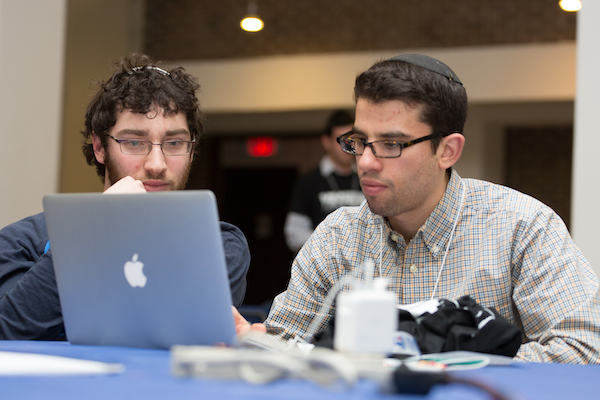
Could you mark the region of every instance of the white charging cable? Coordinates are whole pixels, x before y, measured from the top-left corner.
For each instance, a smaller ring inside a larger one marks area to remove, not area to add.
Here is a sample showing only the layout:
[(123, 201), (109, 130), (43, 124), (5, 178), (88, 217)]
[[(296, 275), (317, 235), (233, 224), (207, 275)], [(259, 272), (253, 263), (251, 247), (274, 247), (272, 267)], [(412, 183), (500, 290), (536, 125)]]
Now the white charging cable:
[(323, 304), (322, 304), (320, 309), (308, 329), (305, 340), (299, 338), (299, 341), (310, 342), (314, 337), (323, 321), (328, 314), (336, 297), (338, 293), (345, 285), (350, 284), (354, 284), (356, 280), (354, 274), (350, 275), (346, 274), (341, 277), (341, 279), (334, 284), (328, 293)]

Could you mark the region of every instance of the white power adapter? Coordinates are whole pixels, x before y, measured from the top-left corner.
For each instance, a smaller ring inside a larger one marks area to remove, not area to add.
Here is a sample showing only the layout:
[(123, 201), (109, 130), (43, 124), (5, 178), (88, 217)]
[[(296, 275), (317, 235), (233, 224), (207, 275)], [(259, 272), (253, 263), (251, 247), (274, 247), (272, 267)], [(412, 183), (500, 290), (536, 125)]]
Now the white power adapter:
[(397, 312), (395, 294), (387, 290), (387, 279), (379, 277), (374, 279), (372, 287), (340, 293), (337, 297), (334, 336), (334, 348), (339, 351), (358, 353), (373, 353), (386, 354), (391, 353), (394, 343), (394, 335), (397, 325)]

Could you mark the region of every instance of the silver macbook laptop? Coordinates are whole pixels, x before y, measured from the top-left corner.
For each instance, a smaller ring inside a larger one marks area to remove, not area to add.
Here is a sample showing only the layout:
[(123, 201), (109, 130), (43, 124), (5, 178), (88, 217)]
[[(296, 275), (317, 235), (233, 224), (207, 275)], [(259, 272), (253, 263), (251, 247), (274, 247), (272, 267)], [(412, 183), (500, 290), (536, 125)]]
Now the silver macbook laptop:
[(232, 345), (237, 341), (231, 308), (231, 296), (215, 197), (209, 190), (140, 194), (55, 194), (45, 196), (43, 200), (47, 226), (67, 338), (73, 344), (109, 345), (151, 348), (168, 348), (173, 345), (213, 345), (219, 343)]

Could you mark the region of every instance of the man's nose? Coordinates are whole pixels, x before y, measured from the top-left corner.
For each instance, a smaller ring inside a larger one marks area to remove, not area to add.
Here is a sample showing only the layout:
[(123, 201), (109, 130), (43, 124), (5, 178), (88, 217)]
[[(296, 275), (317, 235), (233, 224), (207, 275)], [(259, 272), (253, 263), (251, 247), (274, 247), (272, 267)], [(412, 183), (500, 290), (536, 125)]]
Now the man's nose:
[(159, 174), (165, 170), (167, 166), (165, 156), (162, 151), (161, 146), (152, 146), (151, 152), (147, 154), (145, 162), (145, 169), (152, 172), (154, 174)]
[(362, 155), (357, 156), (357, 167), (364, 171), (375, 170), (379, 170), (381, 167), (381, 159), (375, 156), (374, 152), (370, 146), (365, 146), (364, 150)]

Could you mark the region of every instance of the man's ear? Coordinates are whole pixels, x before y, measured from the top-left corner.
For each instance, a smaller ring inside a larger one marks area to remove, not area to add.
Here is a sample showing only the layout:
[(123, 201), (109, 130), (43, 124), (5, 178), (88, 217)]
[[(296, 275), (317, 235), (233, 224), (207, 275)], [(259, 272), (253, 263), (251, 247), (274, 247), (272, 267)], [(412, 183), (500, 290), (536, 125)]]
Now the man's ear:
[(92, 140), (93, 148), (96, 160), (101, 164), (105, 164), (105, 150), (102, 144), (102, 142), (100, 138), (93, 132), (92, 133)]
[(464, 147), (465, 141), (465, 137), (460, 133), (453, 133), (443, 138), (438, 149), (439, 159), (439, 163), (440, 169), (444, 170), (449, 168), (455, 164), (459, 159), (462, 153)]

